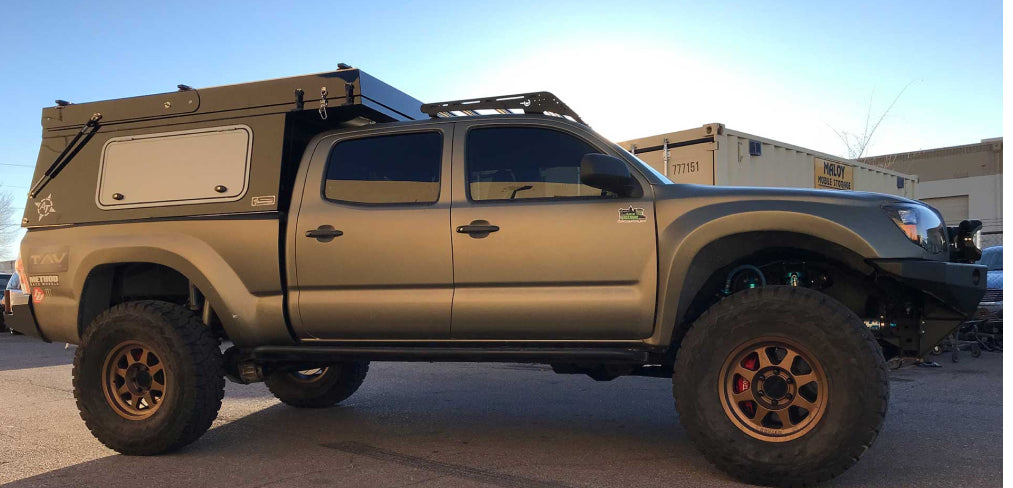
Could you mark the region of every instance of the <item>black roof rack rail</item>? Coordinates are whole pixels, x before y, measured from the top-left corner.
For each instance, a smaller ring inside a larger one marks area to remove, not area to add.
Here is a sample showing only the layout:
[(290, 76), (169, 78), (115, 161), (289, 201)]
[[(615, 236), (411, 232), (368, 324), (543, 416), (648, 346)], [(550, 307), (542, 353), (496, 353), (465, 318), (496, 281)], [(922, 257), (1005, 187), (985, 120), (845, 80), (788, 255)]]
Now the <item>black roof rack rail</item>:
[(525, 113), (544, 114), (554, 115), (570, 119), (583, 125), (587, 125), (580, 116), (549, 91), (520, 94), (423, 104), (421, 107), (421, 111), (433, 118), (450, 117), (458, 116), (453, 112), (460, 112), (467, 116), (479, 115), (478, 110), (495, 110), (500, 113), (510, 113), (510, 109), (521, 110)]

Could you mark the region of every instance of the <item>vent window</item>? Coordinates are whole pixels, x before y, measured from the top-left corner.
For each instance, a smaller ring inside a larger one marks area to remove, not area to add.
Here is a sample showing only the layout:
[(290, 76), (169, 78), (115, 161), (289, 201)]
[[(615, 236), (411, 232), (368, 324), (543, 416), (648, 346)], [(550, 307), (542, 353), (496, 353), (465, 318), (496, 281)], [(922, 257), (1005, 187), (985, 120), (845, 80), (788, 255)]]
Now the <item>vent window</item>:
[(103, 147), (96, 200), (98, 206), (103, 209), (150, 207), (236, 201), (244, 197), (248, 186), (253, 131), (248, 126), (228, 126), (157, 134), (111, 138)]

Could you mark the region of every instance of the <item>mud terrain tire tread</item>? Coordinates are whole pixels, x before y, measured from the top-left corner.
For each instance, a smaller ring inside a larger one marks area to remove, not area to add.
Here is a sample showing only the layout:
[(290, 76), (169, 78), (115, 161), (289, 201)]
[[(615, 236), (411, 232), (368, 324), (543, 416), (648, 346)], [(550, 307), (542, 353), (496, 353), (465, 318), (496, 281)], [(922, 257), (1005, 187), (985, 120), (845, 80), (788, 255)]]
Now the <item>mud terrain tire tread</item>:
[[(680, 419), (690, 438), (708, 460), (724, 471), (747, 483), (772, 486), (803, 487), (815, 485), (839, 475), (852, 466), (873, 443), (881, 429), (887, 411), (889, 396), (889, 376), (880, 346), (859, 317), (839, 302), (819, 292), (803, 288), (780, 286), (768, 286), (737, 293), (720, 301), (703, 314), (687, 333), (677, 354), (673, 378), (673, 390)], [(789, 329), (795, 331), (791, 338), (811, 348), (828, 371), (831, 395), (827, 413), (814, 429), (801, 438), (782, 443), (766, 442), (752, 438), (733, 425), (718, 402), (717, 372), (708, 370), (718, 368), (732, 350), (722, 350), (728, 344), (779, 331), (786, 336)], [(852, 425), (827, 425), (844, 416), (845, 406), (853, 407)], [(772, 328), (763, 326), (764, 320), (776, 323)], [(820, 357), (820, 351), (840, 350)]]
[[(76, 351), (73, 366), (74, 395), (82, 418), (95, 437), (109, 448), (126, 455), (153, 455), (176, 450), (195, 441), (210, 428), (220, 409), (224, 393), (224, 373), (222, 356), (218, 340), (193, 312), (182, 306), (163, 301), (143, 300), (119, 304), (100, 314), (87, 328)], [(172, 403), (163, 405), (152, 417), (142, 420), (128, 420), (120, 418), (107, 403), (100, 383), (102, 374), (101, 366), (109, 349), (123, 340), (144, 339), (152, 342), (171, 367), (176, 387), (169, 387), (173, 395)]]

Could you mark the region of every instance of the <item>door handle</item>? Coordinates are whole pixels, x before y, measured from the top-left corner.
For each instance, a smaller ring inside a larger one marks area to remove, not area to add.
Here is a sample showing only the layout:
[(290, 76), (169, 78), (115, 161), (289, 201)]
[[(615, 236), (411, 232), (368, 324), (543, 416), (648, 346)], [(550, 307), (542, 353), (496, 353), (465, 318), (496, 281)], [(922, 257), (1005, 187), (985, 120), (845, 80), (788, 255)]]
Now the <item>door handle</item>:
[(310, 238), (314, 238), (321, 242), (330, 242), (335, 237), (342, 236), (343, 232), (332, 227), (334, 226), (326, 225), (322, 225), (314, 230), (306, 231), (305, 236)]
[(501, 228), (495, 225), (490, 225), (486, 222), (485, 224), (478, 224), (479, 220), (468, 225), (458, 226), (456, 230), (458, 233), (473, 234), (486, 234), (497, 231)]

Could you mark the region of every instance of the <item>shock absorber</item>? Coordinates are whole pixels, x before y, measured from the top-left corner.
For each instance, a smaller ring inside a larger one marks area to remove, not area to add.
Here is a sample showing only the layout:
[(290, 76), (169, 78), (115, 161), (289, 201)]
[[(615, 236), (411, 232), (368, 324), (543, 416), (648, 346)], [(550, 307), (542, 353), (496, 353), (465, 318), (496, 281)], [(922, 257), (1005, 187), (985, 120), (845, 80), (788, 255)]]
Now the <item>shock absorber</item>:
[(747, 276), (742, 284), (742, 288), (755, 288), (766, 285), (766, 280), (762, 271), (754, 265), (744, 264), (733, 269), (727, 276), (723, 293), (727, 296), (738, 290), (733, 288), (733, 283), (737, 275), (742, 272), (751, 272), (755, 275), (752, 277)]

